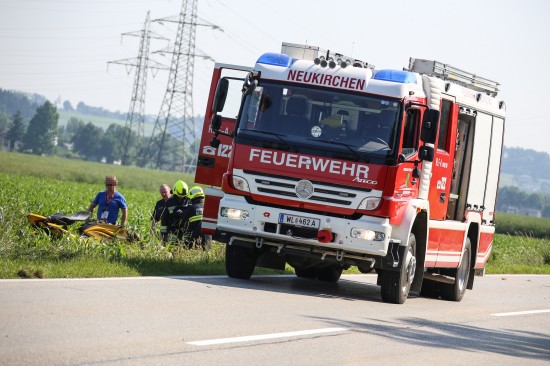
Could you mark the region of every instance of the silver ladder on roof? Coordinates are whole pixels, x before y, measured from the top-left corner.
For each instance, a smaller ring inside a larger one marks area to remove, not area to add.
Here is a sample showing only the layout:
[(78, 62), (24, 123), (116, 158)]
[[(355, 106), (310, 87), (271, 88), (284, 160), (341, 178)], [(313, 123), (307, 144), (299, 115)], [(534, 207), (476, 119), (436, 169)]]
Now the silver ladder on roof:
[(490, 80), (443, 63), (433, 60), (417, 59), (411, 57), (409, 61), (409, 70), (415, 72), (441, 78), (441, 79), (455, 82), (463, 86), (480, 92), (483, 92), (494, 97), (498, 94), (500, 83)]

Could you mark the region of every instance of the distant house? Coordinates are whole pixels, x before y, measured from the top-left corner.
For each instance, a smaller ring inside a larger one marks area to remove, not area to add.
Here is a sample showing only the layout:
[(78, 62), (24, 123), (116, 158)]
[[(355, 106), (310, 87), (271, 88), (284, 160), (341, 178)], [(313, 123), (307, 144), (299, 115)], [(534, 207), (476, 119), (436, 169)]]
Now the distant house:
[(510, 205), (504, 207), (503, 212), (511, 214), (523, 215), (528, 216), (539, 218), (543, 217), (542, 216), (542, 210), (529, 208), (519, 207)]

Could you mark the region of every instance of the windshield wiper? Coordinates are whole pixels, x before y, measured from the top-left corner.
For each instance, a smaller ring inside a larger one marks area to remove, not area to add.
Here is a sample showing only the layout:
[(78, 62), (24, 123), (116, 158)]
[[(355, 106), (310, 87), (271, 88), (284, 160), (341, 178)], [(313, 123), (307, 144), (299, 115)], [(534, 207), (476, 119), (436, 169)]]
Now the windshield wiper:
[(325, 143), (329, 144), (333, 144), (341, 146), (343, 146), (349, 150), (357, 159), (358, 161), (362, 161), (367, 163), (371, 161), (370, 160), (360, 155), (357, 151), (352, 148), (357, 146), (353, 145), (352, 145), (337, 141), (325, 140), (323, 139), (307, 138), (307, 140)]
[(269, 135), (274, 136), (286, 146), (289, 148), (290, 148), (290, 144), (281, 137), (284, 136), (286, 137), (286, 135), (277, 133), (270, 131), (261, 130), (249, 129), (239, 129), (242, 131), (258, 133), (265, 134)]

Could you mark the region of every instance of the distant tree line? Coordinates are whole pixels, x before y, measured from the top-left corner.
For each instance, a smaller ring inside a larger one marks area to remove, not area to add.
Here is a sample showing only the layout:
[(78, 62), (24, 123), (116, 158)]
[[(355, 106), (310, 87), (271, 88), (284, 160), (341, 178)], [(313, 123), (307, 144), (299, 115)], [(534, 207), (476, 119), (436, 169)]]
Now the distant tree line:
[(82, 102), (77, 103), (76, 110), (68, 100), (63, 103), (63, 110), (68, 112), (75, 111), (83, 114), (109, 118), (115, 119), (126, 120), (126, 114), (118, 111), (114, 112), (108, 110), (100, 107), (89, 106)]
[[(93, 124), (74, 117), (70, 118), (65, 126), (58, 128), (59, 114), (56, 107), (50, 102), (46, 100), (36, 111), (27, 124), (21, 112), (17, 111), (10, 117), (0, 112), (0, 126), (3, 126), (0, 135), (5, 141), (4, 146), (12, 151), (18, 151), (41, 155), (53, 155), (99, 162), (112, 163), (145, 167), (157, 167), (157, 161), (151, 161), (146, 157), (153, 156), (158, 156), (159, 146), (149, 146), (150, 138), (140, 137), (134, 132), (118, 124), (112, 124), (105, 130)], [(183, 165), (191, 162), (177, 161), (182, 144), (167, 133), (162, 149), (163, 153), (159, 159), (159, 168), (167, 170), (183, 171)]]
[(522, 191), (517, 187), (512, 186), (500, 187), (498, 191), (497, 211), (503, 212), (534, 215), (538, 211), (542, 217), (550, 218), (550, 195), (540, 192), (529, 193)]
[(18, 110), (24, 120), (30, 120), (36, 112), (36, 109), (46, 101), (46, 98), (40, 95), (7, 90), (0, 88), (0, 114), (4, 119), (8, 116), (13, 116)]
[(39, 155), (50, 155), (54, 153), (54, 148), (57, 142), (57, 126), (59, 116), (56, 107), (47, 100), (43, 105), (38, 107), (35, 113), (27, 124), (21, 111), (16, 111), (11, 118), (2, 113), (0, 117), (3, 126), (3, 140), (7, 141), (7, 145), (10, 150), (19, 150), (24, 149)]

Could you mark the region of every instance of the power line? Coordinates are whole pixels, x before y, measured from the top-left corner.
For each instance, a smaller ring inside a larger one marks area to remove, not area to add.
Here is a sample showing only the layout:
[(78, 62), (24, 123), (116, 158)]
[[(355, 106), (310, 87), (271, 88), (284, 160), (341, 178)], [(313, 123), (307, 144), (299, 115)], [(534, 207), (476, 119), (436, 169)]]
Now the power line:
[(204, 26), (214, 29), (221, 29), (211, 23), (205, 21), (197, 22), (197, 0), (183, 0), (179, 16), (157, 19), (152, 22), (165, 23), (177, 23), (178, 27), (174, 44), (171, 49), (166, 49), (157, 52), (164, 54), (172, 54), (172, 59), (166, 92), (158, 115), (153, 130), (145, 158), (154, 167), (191, 173), (194, 169), (194, 164), (198, 151), (196, 138), (193, 105), (193, 87), (194, 65), (196, 57), (212, 60), (209, 56), (195, 53), (196, 26)]
[[(129, 165), (135, 162), (137, 153), (136, 149), (137, 141), (133, 141), (133, 133), (136, 129), (137, 140), (144, 138), (145, 103), (147, 75), (149, 69), (167, 69), (166, 67), (149, 59), (150, 38), (168, 40), (164, 37), (151, 33), (150, 24), (150, 12), (147, 12), (146, 18), (142, 30), (137, 32), (133, 32), (123, 33), (122, 36), (136, 36), (140, 37), (140, 46), (137, 59), (126, 59), (108, 62), (111, 63), (135, 67), (136, 69), (130, 105), (126, 120), (125, 126), (119, 152), (119, 157), (123, 165)], [(153, 65), (148, 65), (151, 61)]]

